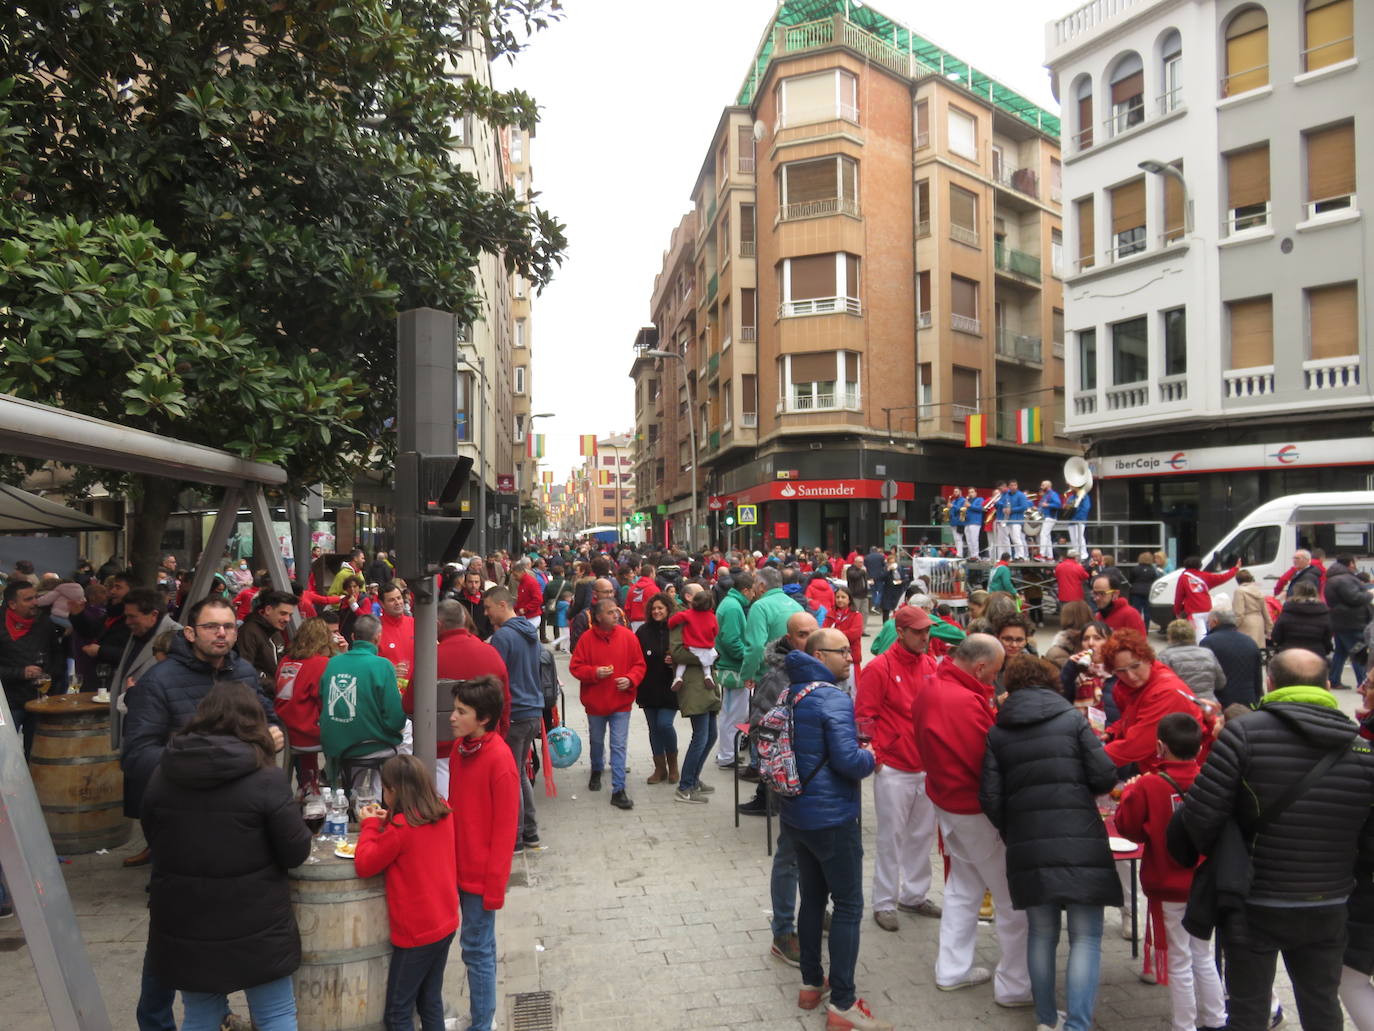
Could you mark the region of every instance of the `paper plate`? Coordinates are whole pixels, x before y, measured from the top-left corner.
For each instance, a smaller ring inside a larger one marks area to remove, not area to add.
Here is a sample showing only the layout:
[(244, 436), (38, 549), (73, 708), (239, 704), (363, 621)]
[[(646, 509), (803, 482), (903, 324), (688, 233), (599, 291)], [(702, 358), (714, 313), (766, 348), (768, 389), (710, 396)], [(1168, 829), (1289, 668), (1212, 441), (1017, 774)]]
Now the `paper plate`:
[(355, 858), (354, 853), (356, 845), (348, 842), (345, 852), (345, 845), (336, 846), (334, 850), (334, 855), (340, 858), (351, 860)]
[(1113, 852), (1131, 852), (1136, 850), (1140, 847), (1136, 843), (1124, 838), (1117, 836), (1109, 836), (1109, 846)]

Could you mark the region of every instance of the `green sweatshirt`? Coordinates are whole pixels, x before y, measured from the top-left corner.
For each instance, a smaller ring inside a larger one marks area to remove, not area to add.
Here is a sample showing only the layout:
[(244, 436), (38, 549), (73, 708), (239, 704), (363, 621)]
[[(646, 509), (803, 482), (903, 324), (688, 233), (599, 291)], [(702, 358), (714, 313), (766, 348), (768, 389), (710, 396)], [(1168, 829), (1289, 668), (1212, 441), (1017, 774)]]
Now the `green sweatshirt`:
[(749, 608), (749, 602), (739, 590), (731, 588), (716, 609), (718, 632), (715, 646), (718, 654), (716, 666), (723, 670), (740, 671), (744, 662), (746, 645), (745, 637), (747, 612)]
[(401, 743), (405, 719), (394, 668), (390, 662), (378, 655), (376, 644), (355, 640), (349, 652), (330, 658), (321, 679), (321, 742), (325, 756), (347, 758), (365, 755)]
[[(956, 644), (964, 639), (966, 635), (962, 629), (943, 620), (931, 613), (931, 637), (945, 641), (951, 644)], [(870, 654), (875, 657), (889, 649), (896, 642), (895, 618), (889, 618), (883, 625), (870, 648)]]

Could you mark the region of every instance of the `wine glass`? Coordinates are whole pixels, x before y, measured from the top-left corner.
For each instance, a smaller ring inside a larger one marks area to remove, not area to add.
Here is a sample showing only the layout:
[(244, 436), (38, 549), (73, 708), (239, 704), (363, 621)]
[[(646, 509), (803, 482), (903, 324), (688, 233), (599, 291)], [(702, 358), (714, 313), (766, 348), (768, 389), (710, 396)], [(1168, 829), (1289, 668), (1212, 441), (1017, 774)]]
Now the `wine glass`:
[(37, 678), (36, 687), (40, 699), (46, 699), (51, 689), (52, 683), (52, 679), (50, 673), (44, 672)]
[(327, 810), (322, 797), (317, 794), (312, 794), (305, 799), (302, 813), (304, 821), (312, 834), (310, 854), (306, 860), (306, 864), (316, 864), (320, 862), (315, 853), (316, 843), (327, 815)]

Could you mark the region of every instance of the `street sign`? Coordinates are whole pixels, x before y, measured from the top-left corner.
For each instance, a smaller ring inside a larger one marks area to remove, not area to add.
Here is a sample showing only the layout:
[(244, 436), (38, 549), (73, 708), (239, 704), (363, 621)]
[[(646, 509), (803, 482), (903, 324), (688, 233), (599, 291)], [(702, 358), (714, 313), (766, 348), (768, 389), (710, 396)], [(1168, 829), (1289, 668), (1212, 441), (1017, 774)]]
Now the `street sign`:
[(720, 511), (724, 509), (725, 505), (724, 500), (718, 496), (711, 496), (708, 500), (708, 509), (711, 511)]
[(737, 507), (737, 520), (740, 525), (756, 525), (758, 521), (758, 510), (757, 505), (749, 504), (742, 504)]

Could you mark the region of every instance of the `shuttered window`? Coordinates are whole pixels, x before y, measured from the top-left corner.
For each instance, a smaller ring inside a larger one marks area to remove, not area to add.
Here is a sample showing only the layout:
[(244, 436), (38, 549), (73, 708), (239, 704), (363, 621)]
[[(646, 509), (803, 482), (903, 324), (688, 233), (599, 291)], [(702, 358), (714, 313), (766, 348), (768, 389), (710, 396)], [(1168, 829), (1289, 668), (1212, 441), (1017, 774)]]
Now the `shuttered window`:
[(859, 268), (860, 260), (856, 255), (844, 254), (845, 288), (844, 296), (854, 298), (859, 297)]
[(918, 310), (923, 315), (930, 313), (933, 306), (933, 299), (931, 289), (931, 279), (929, 270), (922, 270), (917, 276)]
[(1111, 189), (1112, 219), (1113, 234), (1117, 236), (1145, 226), (1145, 198), (1144, 181), (1143, 177)]
[(1226, 76), (1223, 86), (1222, 96), (1234, 96), (1268, 84), (1268, 29), (1266, 12), (1261, 8), (1249, 8), (1231, 19), (1226, 32)]
[(784, 203), (790, 206), (825, 199), (835, 199), (837, 189), (835, 159), (826, 159), (784, 165), (783, 170), (783, 183)]
[(1232, 210), (1249, 208), (1256, 205), (1266, 204), (1270, 199), (1270, 177), (1269, 144), (1261, 145), (1226, 155), (1228, 194), (1227, 207)]
[(972, 319), (978, 319), (977, 282), (958, 276), (952, 276), (952, 285), (951, 304), (953, 314)]
[(844, 356), (845, 382), (849, 384), (857, 384), (859, 377), (859, 354), (856, 352), (844, 352)]
[(1304, 25), (1305, 33), (1305, 71), (1313, 71), (1354, 57), (1354, 0), (1306, 0)]
[(839, 118), (857, 119), (855, 76), (837, 69), (818, 74), (784, 79), (779, 87), (779, 117), (781, 126), (786, 127)]
[(916, 185), (916, 201), (918, 228), (917, 233), (918, 237), (927, 235), (929, 231), (929, 223), (931, 218), (929, 180), (919, 180)]
[(1093, 117), (1092, 84), (1091, 79), (1086, 77), (1080, 80), (1076, 95), (1076, 123), (1078, 131), (1076, 138), (1078, 149), (1082, 150), (1090, 148), (1093, 143)]
[(832, 297), (836, 295), (836, 266), (834, 254), (822, 254), (787, 259), (790, 269), (790, 289), (787, 296), (787, 300), (800, 300), (816, 298)]
[(756, 415), (758, 410), (757, 399), (757, 378), (755, 374), (746, 373), (741, 376), (741, 401), (744, 415)]
[(817, 353), (796, 354), (790, 355), (791, 373), (792, 384), (834, 383), (837, 367), (835, 351)]
[(975, 160), (977, 159), (976, 121), (974, 117), (963, 112), (951, 106), (948, 110), (948, 149), (959, 155)]
[[(1164, 230), (1163, 237), (1166, 244), (1182, 239), (1186, 225), (1185, 202), (1183, 184), (1173, 175), (1164, 175)], [(1184, 164), (1180, 161), (1173, 164), (1181, 171)]]
[(737, 165), (740, 172), (748, 173), (754, 171), (755, 163), (755, 143), (752, 126), (742, 125), (737, 127)]
[(974, 409), (979, 409), (979, 370), (957, 366), (952, 366), (952, 400), (954, 404)]
[(950, 224), (975, 232), (977, 231), (977, 198), (975, 194), (951, 184), (950, 191)]
[(753, 244), (755, 240), (755, 209), (753, 204), (741, 204), (740, 209), (740, 224), (739, 231), (741, 244)]
[(1139, 70), (1139, 58), (1135, 62), (1137, 70), (1112, 82), (1111, 87), (1111, 96), (1113, 105), (1126, 104), (1139, 99), (1143, 93), (1143, 71)]
[(1353, 122), (1306, 133), (1308, 189), (1308, 202), (1318, 202), (1346, 198), (1355, 193), (1356, 172)]
[(1313, 360), (1351, 356), (1358, 354), (1357, 291), (1355, 282), (1337, 285), (1307, 289), (1310, 347), (1310, 356)]
[(1095, 264), (1094, 241), (1095, 232), (1094, 221), (1094, 201), (1091, 196), (1077, 200), (1076, 204), (1078, 233), (1078, 266), (1080, 270), (1090, 268)]
[(1242, 369), (1273, 365), (1273, 336), (1272, 297), (1265, 296), (1227, 303), (1230, 325), (1230, 369)]

